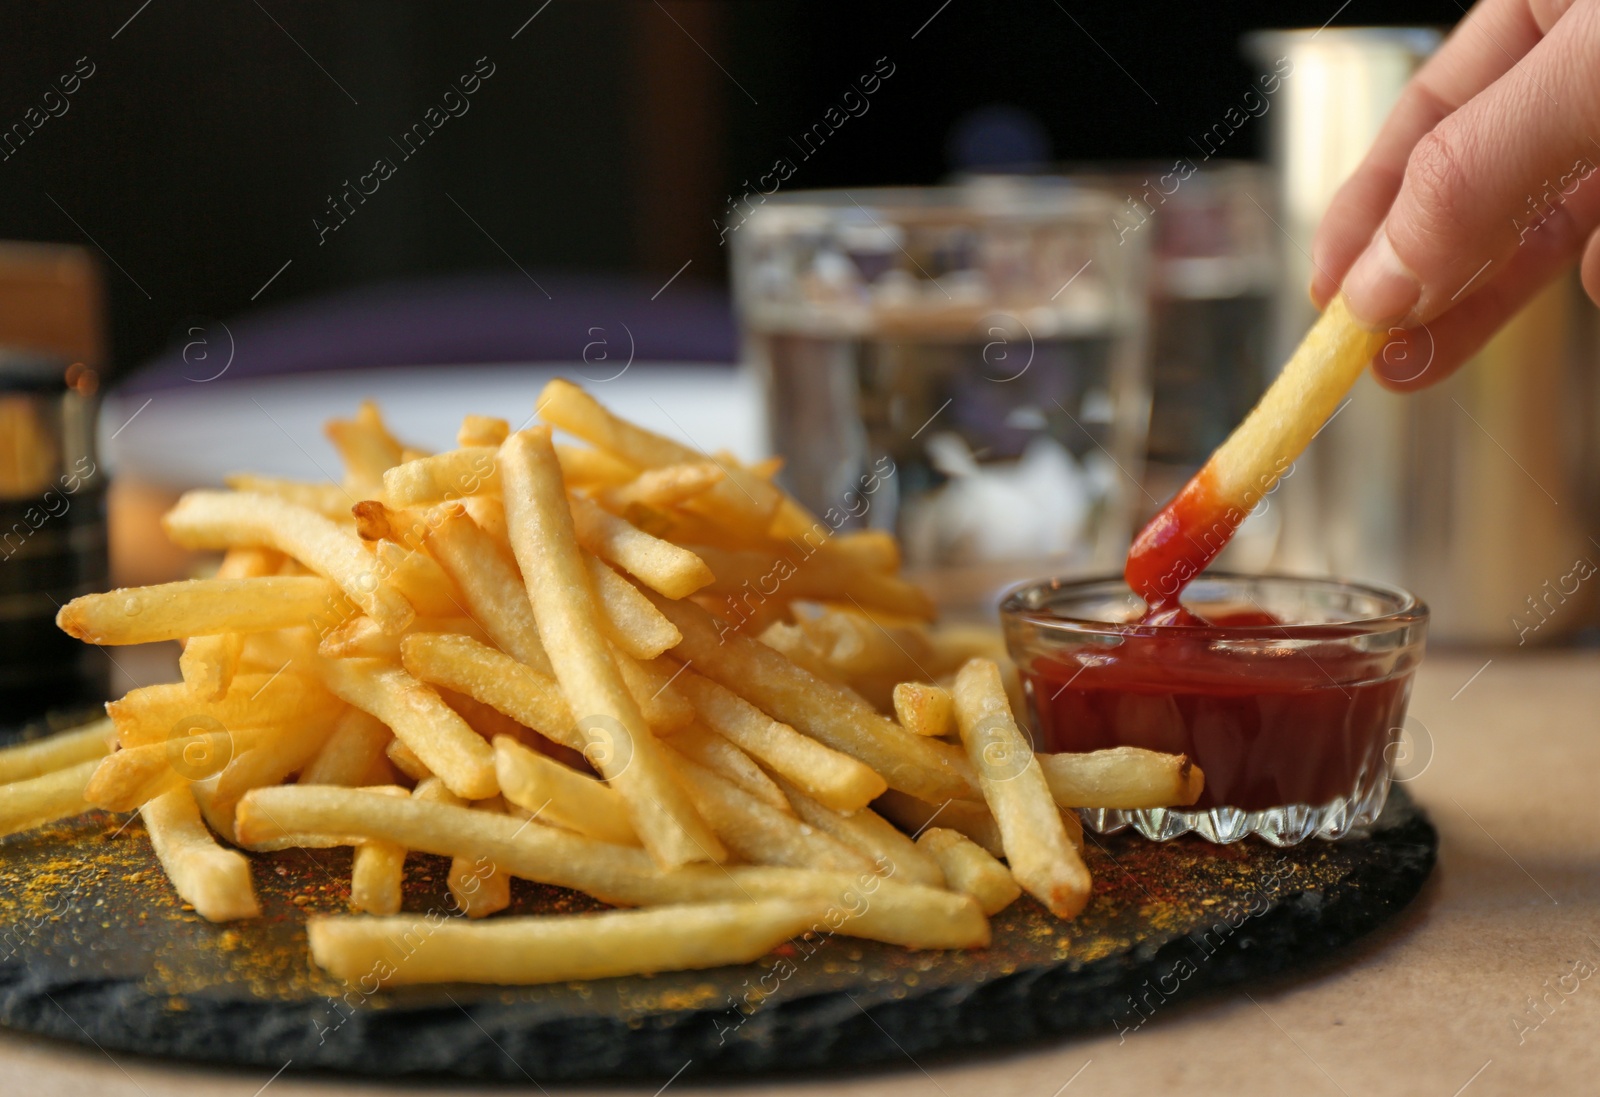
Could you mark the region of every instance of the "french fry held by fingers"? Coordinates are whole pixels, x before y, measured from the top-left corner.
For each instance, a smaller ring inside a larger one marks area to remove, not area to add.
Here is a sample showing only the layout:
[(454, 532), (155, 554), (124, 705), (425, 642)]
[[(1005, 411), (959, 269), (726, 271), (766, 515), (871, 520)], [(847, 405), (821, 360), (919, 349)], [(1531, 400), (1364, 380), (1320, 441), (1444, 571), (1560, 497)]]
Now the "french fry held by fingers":
[(388, 984), (464, 981), (504, 984), (532, 984), (601, 978), (638, 972), (707, 968), (752, 961), (807, 929), (826, 909), (816, 902), (771, 899), (753, 902), (689, 905), (651, 910), (501, 919), (475, 924), (446, 919), (425, 920), (420, 931), (410, 918), (364, 919), (323, 916), (312, 918), (307, 929), (314, 960), (337, 977), (355, 980), (372, 973)]
[(1250, 512), (1289, 469), (1388, 339), (1386, 331), (1366, 331), (1351, 318), (1343, 296), (1338, 296), (1316, 322), (1258, 403), (1178, 494), (1144, 528), (1132, 543), (1125, 570), (1126, 582), (1154, 609), (1174, 604), (1182, 587), (1214, 559)]
[(1180, 807), (1194, 804), (1203, 790), (1204, 774), (1184, 755), (1163, 753), (1127, 746), (1079, 754), (1040, 754), (1036, 755), (1053, 797), (1061, 807), (1136, 810), (1161, 807)]
[(958, 674), (952, 692), (960, 734), (978, 777), (979, 785), (999, 828), (1007, 861), (1018, 884), (1045, 905), (1056, 917), (1073, 918), (1087, 902), (1091, 884), (1089, 874), (1067, 833), (1040, 766), (1012, 716), (997, 665), (991, 660), (973, 659)]
[(722, 861), (726, 852), (683, 790), (626, 686), (603, 636), (591, 584), (573, 530), (573, 519), (548, 429), (532, 429), (510, 435), (498, 454), (510, 538), (550, 661), (580, 729), (590, 741), (589, 760), (626, 800), (633, 828), (651, 854), (664, 868), (700, 860)]
[(401, 631), (415, 615), (414, 609), (399, 592), (385, 582), (381, 568), (353, 532), (312, 511), (266, 495), (191, 490), (162, 521), (169, 537), (180, 546), (193, 549), (224, 549), (239, 546), (257, 546), (277, 549), (334, 582), (346, 596), (388, 631)]

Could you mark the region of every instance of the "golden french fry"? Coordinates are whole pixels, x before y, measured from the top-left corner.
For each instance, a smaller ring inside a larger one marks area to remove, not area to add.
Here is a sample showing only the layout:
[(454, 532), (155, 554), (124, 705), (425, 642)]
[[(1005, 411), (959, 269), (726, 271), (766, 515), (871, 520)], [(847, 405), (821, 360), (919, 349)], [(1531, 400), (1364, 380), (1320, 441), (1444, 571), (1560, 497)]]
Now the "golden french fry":
[(850, 812), (865, 806), (887, 788), (885, 781), (869, 766), (842, 752), (833, 749), (768, 716), (741, 697), (717, 683), (688, 670), (680, 674), (676, 683), (709, 727), (820, 802), (839, 811)]
[[(237, 669), (244, 644), (244, 633), (224, 633), (210, 636), (191, 636), (186, 640), (179, 664), (183, 680), (197, 696), (210, 700), (219, 699), (225, 695)], [(217, 570), (215, 579), (242, 579), (275, 575), (284, 560), (281, 554), (270, 550), (250, 549), (233, 549), (226, 553)]]
[(471, 414), (464, 417), (457, 434), (457, 443), (459, 447), (486, 446), (498, 447), (509, 433), (510, 427), (507, 419)]
[(572, 715), (556, 681), (506, 654), (467, 637), (413, 633), (402, 641), (401, 652), (404, 668), (418, 679), (463, 694), (490, 706), (555, 743), (581, 752), (589, 745), (575, 725)]
[(725, 852), (670, 771), (668, 763), (628, 690), (601, 633), (600, 617), (573, 530), (573, 523), (548, 427), (513, 433), (498, 453), (510, 537), (555, 675), (582, 731), (596, 746), (586, 755), (627, 802), (632, 826), (654, 858), (667, 867), (699, 860), (721, 860)]
[(775, 899), (758, 902), (694, 905), (652, 910), (499, 919), (475, 924), (452, 920), (313, 917), (307, 927), (314, 960), (337, 977), (356, 980), (374, 973), (386, 984), (454, 982), (538, 984), (661, 971), (707, 968), (752, 961), (806, 929), (822, 912), (818, 904)]
[(620, 795), (604, 783), (570, 768), (507, 737), (497, 737), (494, 742), (498, 780), (505, 798), (533, 813), (538, 820), (604, 841), (632, 846), (641, 844), (629, 820), (627, 808)]
[(713, 462), (698, 462), (646, 470), (625, 485), (603, 489), (598, 500), (609, 510), (622, 515), (630, 505), (664, 507), (682, 503), (709, 490), (725, 478), (724, 470)]
[(337, 708), (339, 703), (321, 684), (285, 664), (274, 673), (237, 673), (226, 697), (215, 701), (202, 700), (181, 683), (138, 688), (105, 706), (124, 748), (166, 742), (173, 737), (205, 731), (291, 724)]
[(874, 806), (880, 813), (916, 837), (935, 823), (963, 834), (995, 857), (1004, 857), (1004, 850), (999, 828), (985, 803), (966, 800), (946, 800), (936, 805), (891, 789), (876, 800)]
[(640, 661), (613, 646), (612, 654), (627, 690), (639, 707), (647, 725), (654, 731), (669, 733), (688, 726), (695, 718), (694, 709), (676, 688), (671, 679), (675, 669), (662, 660)]
[(1130, 810), (1193, 805), (1203, 789), (1204, 775), (1184, 754), (1169, 754), (1126, 746), (1079, 754), (1041, 754), (1037, 757), (1052, 795), (1062, 807)]
[(752, 758), (729, 740), (697, 723), (672, 733), (669, 745), (687, 758), (720, 775), (757, 799), (786, 814), (793, 815), (794, 811), (789, 801), (777, 784)]
[(482, 858), (474, 860), (462, 857), (453, 858), (448, 874), (449, 889), (458, 909), (469, 919), (483, 918), (505, 909), (510, 905), (510, 877)]
[(986, 914), (991, 916), (1011, 904), (1022, 892), (1009, 869), (981, 847), (956, 830), (939, 827), (927, 827), (916, 843), (938, 861), (950, 889), (974, 896)]
[(479, 622), (500, 649), (548, 678), (555, 675), (540, 638), (527, 590), (515, 565), (462, 508), (449, 508), (425, 536), (428, 549), (458, 585), (473, 619)]
[[(371, 618), (359, 614), (323, 635), (317, 653), (326, 658), (369, 657), (397, 661), (400, 657), (400, 648), (403, 637), (384, 632)], [(481, 642), (488, 642), (490, 637), (469, 617), (418, 617), (408, 634), (433, 633), (466, 635)]]
[(103, 759), (83, 792), (85, 801), (104, 810), (120, 812), (132, 811), (149, 801), (190, 781), (205, 778), (221, 772), (233, 758), (236, 747), (233, 736), (223, 731), (186, 736), (118, 751)]
[(38, 777), (88, 761), (96, 761), (110, 753), (114, 740), (114, 727), (109, 718), (101, 718), (75, 729), (56, 733), (43, 738), (0, 749), (0, 785)]
[(934, 607), (926, 594), (909, 582), (886, 573), (858, 568), (849, 559), (818, 552), (812, 555), (786, 544), (770, 550), (731, 550), (693, 543), (687, 548), (701, 559), (716, 577), (708, 589), (712, 592), (736, 597), (754, 588), (779, 601), (806, 600), (853, 602), (862, 606), (925, 620), (934, 617)]
[(670, 598), (683, 598), (714, 582), (716, 576), (694, 552), (640, 530), (625, 520), (609, 513), (592, 500), (574, 496), (570, 501), (571, 524), (578, 542), (584, 549), (634, 576), (650, 588)]
[(603, 561), (586, 553), (584, 559), (603, 618), (607, 636), (623, 651), (635, 659), (646, 660), (652, 659), (671, 649), (682, 639), (680, 633), (644, 596), (640, 591)]
[(402, 741), (393, 737), (385, 746), (385, 757), (394, 768), (412, 781), (420, 781), (433, 777), (432, 773), (424, 762)]
[[(462, 595), (440, 565), (421, 549), (408, 549), (396, 542), (381, 540), (374, 544), (374, 553), (386, 575), (386, 582), (411, 604), (419, 616), (440, 617), (467, 615), (468, 611)], [(414, 618), (408, 627), (416, 627)]]
[(356, 911), (379, 915), (397, 914), (401, 908), (406, 848), (398, 844), (381, 840), (366, 840), (355, 847), (352, 858), (350, 906)]
[(641, 469), (603, 450), (559, 444), (555, 447), (565, 481), (571, 488), (601, 488), (628, 483), (638, 476)]
[(402, 460), (404, 447), (388, 431), (375, 404), (371, 400), (362, 402), (354, 420), (330, 420), (325, 425), (325, 433), (341, 454), (347, 468), (347, 485), (359, 496), (374, 494), (381, 485), (382, 473)]
[(808, 868), (829, 871), (872, 871), (871, 859), (821, 829), (806, 825), (792, 814), (781, 812), (706, 768), (678, 754), (671, 760), (704, 817), (732, 851), (750, 863)]
[(272, 496), (291, 504), (315, 511), (336, 522), (347, 523), (351, 520), (351, 509), (359, 500), (359, 496), (353, 494), (340, 485), (329, 482), (305, 482), (245, 473), (236, 473), (224, 476), (223, 481), (230, 490)]
[(99, 760), (90, 759), (35, 777), (0, 785), (0, 837), (32, 829), (88, 811), (91, 807), (84, 795), (84, 791), (99, 764)]
[(496, 448), (486, 445), (479, 447), (465, 447), (397, 465), (383, 473), (383, 501), (391, 507), (412, 506), (452, 500), (486, 491), (498, 490), (499, 484), (495, 458)]
[(1178, 494), (1147, 525), (1133, 541), (1124, 574), (1130, 586), (1152, 606), (1169, 602), (1189, 579), (1206, 567), (1228, 542), (1241, 522), (1273, 488), (1325, 423), (1389, 337), (1385, 330), (1368, 331), (1353, 320), (1340, 294), (1315, 323), (1257, 404)]
[(874, 863), (877, 868), (901, 880), (933, 887), (945, 887), (945, 881), (939, 864), (892, 824), (868, 807), (849, 814), (838, 812), (805, 795), (791, 784), (780, 779), (779, 783), (799, 817), (805, 822), (857, 851)]
[(999, 827), (1007, 860), (1017, 883), (1060, 918), (1072, 918), (1085, 906), (1091, 889), (1090, 874), (1068, 836), (1038, 760), (1015, 723), (995, 662), (974, 658), (959, 671), (952, 692), (960, 734), (978, 778), (983, 795)]
[(497, 793), (493, 749), (428, 686), (394, 664), (376, 660), (321, 660), (318, 668), (327, 687), (342, 700), (375, 716), (454, 792), (469, 799), (482, 799)]
[(775, 897), (816, 897), (840, 909), (838, 924), (831, 917), (820, 930), (924, 948), (980, 947), (989, 943), (988, 924), (974, 899), (945, 891), (882, 880), (874, 873), (829, 873), (776, 867), (693, 865), (662, 873), (643, 850), (603, 842), (515, 818), (424, 800), (420, 790), (408, 800), (395, 800), (366, 790), (302, 786), (261, 789), (248, 794), (239, 802), (237, 828), (242, 841), (259, 844), (291, 834), (346, 834), (396, 841), (410, 849), (451, 857), (484, 857), (510, 875), (578, 890), (617, 905), (681, 904)]
[(383, 581), (382, 569), (353, 532), (308, 509), (260, 494), (190, 491), (162, 520), (169, 537), (180, 546), (193, 549), (218, 549), (242, 546), (268, 547), (282, 552), (336, 583), (346, 596), (387, 629), (401, 631), (416, 614), (402, 595)]
[(893, 703), (897, 720), (904, 729), (914, 734), (936, 738), (947, 738), (956, 733), (952, 699), (948, 691), (939, 686), (920, 682), (903, 682), (894, 686)]
[(315, 756), (300, 773), (298, 780), (301, 784), (361, 785), (377, 760), (383, 757), (384, 749), (393, 738), (392, 732), (381, 721), (358, 708), (350, 707), (341, 713), (330, 734)]
[(241, 853), (220, 847), (202, 821), (196, 801), (187, 787), (176, 788), (144, 804), (141, 813), (155, 854), (179, 896), (210, 922), (218, 922), (257, 917), (260, 913), (247, 860)]
[(265, 577), (240, 579), (199, 579), (85, 595), (71, 600), (58, 611), (57, 624), (63, 631), (86, 642), (104, 645), (149, 643), (211, 634), (268, 631), (305, 624), (320, 617), (338, 619), (348, 611), (345, 599), (330, 581), (317, 577)]
[(306, 720), (276, 728), (239, 732), (234, 735), (234, 754), (217, 777), (216, 793), (222, 800), (235, 800), (249, 789), (280, 783), (312, 761), (329, 738), (343, 707)]
[(970, 766), (955, 745), (910, 735), (847, 692), (812, 675), (762, 643), (719, 628), (717, 621), (697, 605), (652, 596), (652, 600), (685, 637), (673, 654), (693, 663), (695, 670), (748, 700), (762, 711), (834, 749), (853, 756), (879, 774), (890, 786), (933, 801), (975, 795)]

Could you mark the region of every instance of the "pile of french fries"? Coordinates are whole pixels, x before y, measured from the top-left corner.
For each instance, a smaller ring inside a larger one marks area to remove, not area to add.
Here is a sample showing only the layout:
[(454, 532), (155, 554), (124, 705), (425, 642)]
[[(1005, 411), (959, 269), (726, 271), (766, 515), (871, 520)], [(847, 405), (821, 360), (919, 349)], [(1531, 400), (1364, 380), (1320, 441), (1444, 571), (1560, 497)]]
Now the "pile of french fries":
[[(181, 899), (214, 922), (258, 915), (249, 851), (352, 846), (350, 914), (312, 916), (307, 930), (314, 961), (346, 981), (538, 983), (749, 962), (798, 935), (838, 933), (916, 948), (981, 948), (991, 939), (988, 918), (1027, 892), (1061, 919), (1077, 915), (1092, 890), (1074, 808), (1142, 808), (1193, 803), (1204, 778), (1185, 758), (1126, 748), (1084, 755), (1035, 755), (1016, 721), (994, 633), (930, 628), (931, 601), (902, 577), (895, 540), (878, 532), (837, 533), (773, 484), (776, 466), (704, 454), (613, 416), (576, 385), (553, 381), (536, 402), (543, 425), (513, 432), (504, 419), (468, 416), (451, 451), (430, 455), (397, 442), (371, 404), (327, 427), (348, 468), (343, 485), (231, 476), (228, 491), (190, 491), (165, 518), (166, 532), (183, 547), (224, 553), (213, 577), (79, 597), (59, 612), (60, 627), (95, 645), (182, 640), (181, 682), (136, 689), (107, 705), (107, 718), (77, 731), (0, 752), (0, 836), (94, 810), (140, 813), (156, 854)], [(487, 918), (508, 908), (512, 876), (577, 890), (618, 909), (583, 914)], [(401, 911), (408, 852), (450, 857), (450, 913)], [(556, 444), (552, 427), (585, 444)]]

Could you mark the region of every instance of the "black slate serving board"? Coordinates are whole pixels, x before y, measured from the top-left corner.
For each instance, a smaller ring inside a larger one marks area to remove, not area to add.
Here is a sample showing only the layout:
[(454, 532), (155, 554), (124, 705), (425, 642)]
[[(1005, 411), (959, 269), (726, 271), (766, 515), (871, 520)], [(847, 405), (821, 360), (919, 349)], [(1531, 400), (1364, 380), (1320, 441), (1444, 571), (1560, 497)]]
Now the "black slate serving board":
[[(349, 851), (286, 851), (253, 859), (264, 917), (218, 927), (186, 910), (166, 882), (138, 819), (98, 814), (0, 842), (0, 1025), (120, 1050), (259, 1067), (508, 1079), (636, 1078), (663, 1082), (679, 1073), (728, 1075), (909, 1061), (970, 1047), (992, 1048), (1066, 1034), (1125, 1034), (1161, 1021), (1163, 1012), (1209, 991), (1309, 963), (1376, 928), (1414, 898), (1434, 864), (1438, 836), (1400, 787), (1380, 820), (1364, 837), (1281, 850), (1252, 841), (1221, 848), (1190, 838), (1158, 845), (1129, 834), (1091, 837), (1086, 855), (1096, 880), (1093, 900), (1078, 921), (1061, 923), (1026, 897), (995, 918), (993, 946), (972, 952), (916, 952), (838, 936), (794, 943), (754, 965), (528, 988), (457, 985), (401, 988), (375, 993), (342, 985), (309, 963), (303, 914), (343, 911), (348, 898)], [(405, 910), (419, 915), (448, 908), (444, 860), (415, 854), (408, 863)], [(512, 896), (518, 913), (594, 909), (584, 896), (517, 880)]]

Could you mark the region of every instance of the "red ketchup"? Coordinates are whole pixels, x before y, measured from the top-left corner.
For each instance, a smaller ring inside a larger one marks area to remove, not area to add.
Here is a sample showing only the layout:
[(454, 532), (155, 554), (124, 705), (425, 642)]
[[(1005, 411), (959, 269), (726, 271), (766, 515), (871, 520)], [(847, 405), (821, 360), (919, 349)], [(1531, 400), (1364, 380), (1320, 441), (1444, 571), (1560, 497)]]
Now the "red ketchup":
[(1268, 639), (1277, 619), (1252, 607), (1211, 613), (1204, 620), (1176, 606), (1174, 600), (1164, 620), (1197, 627), (1142, 630), (1134, 623), (1123, 643), (1102, 649), (1083, 663), (1040, 658), (1024, 670), (1031, 691), (1042, 751), (1084, 752), (1125, 745), (1187, 755), (1205, 772), (1204, 790), (1193, 811), (1223, 806), (1252, 811), (1297, 804), (1320, 806), (1349, 796), (1363, 770), (1369, 774), (1384, 764), (1383, 755), (1399, 728), (1410, 690), (1410, 675), (1388, 675), (1377, 659), (1333, 642), (1349, 634), (1338, 626), (1294, 628), (1294, 637), (1331, 641), (1268, 658), (1256, 652), (1247, 661), (1207, 627), (1250, 629)]

